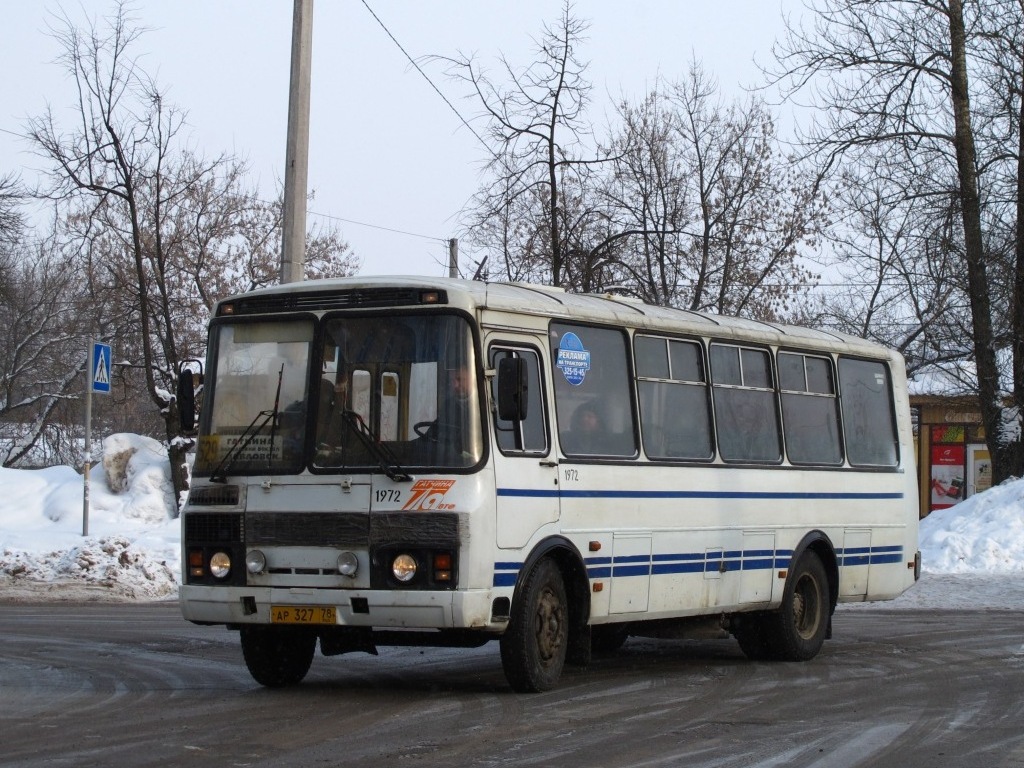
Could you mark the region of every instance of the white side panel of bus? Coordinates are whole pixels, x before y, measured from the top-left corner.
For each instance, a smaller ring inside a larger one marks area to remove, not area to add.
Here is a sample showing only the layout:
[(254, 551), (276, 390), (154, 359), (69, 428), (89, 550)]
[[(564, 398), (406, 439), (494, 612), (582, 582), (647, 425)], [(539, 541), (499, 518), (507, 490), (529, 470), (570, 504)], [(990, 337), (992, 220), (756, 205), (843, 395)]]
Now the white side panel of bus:
[(740, 579), (739, 604), (764, 603), (771, 601), (775, 572), (773, 567), (775, 546), (775, 534), (770, 532), (744, 532), (742, 553), (743, 563)]
[(846, 529), (844, 533), (842, 564), (840, 568), (840, 597), (865, 596), (868, 588), (869, 566), (871, 542), (871, 531), (866, 529)]
[(609, 612), (613, 614), (643, 612), (648, 610), (650, 591), (650, 566), (652, 555), (652, 538), (650, 534), (636, 533), (638, 534), (614, 534), (613, 539), (613, 566)]
[(559, 520), (559, 502), (556, 480), (557, 467), (544, 465), (537, 457), (521, 456), (504, 456), (495, 450), (495, 480), (498, 493), (496, 500), (496, 531), (497, 547), (504, 549), (518, 549), (526, 546), (536, 531), (544, 525)]

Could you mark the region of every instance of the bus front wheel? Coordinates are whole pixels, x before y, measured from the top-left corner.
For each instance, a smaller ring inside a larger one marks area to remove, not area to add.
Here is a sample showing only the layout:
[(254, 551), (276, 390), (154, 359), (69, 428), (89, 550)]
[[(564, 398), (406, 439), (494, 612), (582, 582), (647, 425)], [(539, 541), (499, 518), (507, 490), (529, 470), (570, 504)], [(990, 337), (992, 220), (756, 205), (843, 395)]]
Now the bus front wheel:
[(258, 625), (247, 625), (242, 627), (240, 632), (242, 649), (247, 668), (255, 681), (264, 686), (274, 688), (295, 685), (302, 681), (310, 668), (316, 647), (316, 634), (300, 630)]
[(521, 593), (514, 602), (508, 628), (500, 640), (501, 659), (506, 678), (514, 690), (521, 692), (537, 692), (549, 690), (557, 683), (564, 665), (567, 651), (569, 618), (565, 586), (561, 573), (554, 561), (545, 557), (536, 564), (520, 587)]

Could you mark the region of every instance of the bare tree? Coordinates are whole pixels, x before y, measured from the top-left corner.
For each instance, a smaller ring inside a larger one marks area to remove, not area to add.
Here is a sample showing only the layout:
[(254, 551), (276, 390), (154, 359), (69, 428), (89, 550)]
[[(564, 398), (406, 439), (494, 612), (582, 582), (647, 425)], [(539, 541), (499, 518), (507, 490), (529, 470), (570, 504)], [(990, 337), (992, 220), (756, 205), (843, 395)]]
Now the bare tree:
[[(993, 260), (993, 272), (989, 277), (999, 289), (993, 291), (995, 332), (1009, 345), (1012, 374), (1012, 399), (1018, 411), (1018, 423), (1024, 407), (1024, 128), (1024, 0), (993, 0), (978, 17), (976, 59), (981, 62), (976, 75), (983, 85), (973, 108), (978, 116), (976, 132), (979, 153), (984, 160), (982, 171), (988, 182), (988, 191), (982, 211), (987, 249)], [(1024, 466), (1023, 455), (1019, 460), (1017, 472)]]
[[(247, 288), (266, 280), (260, 253), (247, 253), (247, 263), (235, 263), (242, 244), (267, 243), (278, 223), (242, 186), (242, 164), (226, 154), (208, 160), (183, 146), (184, 114), (170, 104), (132, 55), (142, 30), (132, 25), (126, 5), (120, 3), (111, 17), (79, 28), (66, 15), (52, 32), (63, 48), (62, 62), (77, 87), (77, 127), (64, 131), (51, 110), (29, 122), (28, 134), (40, 153), (52, 163), (50, 195), (69, 205), (69, 223), (76, 227), (85, 255), (89, 286), (109, 310), (103, 331), (110, 338), (116, 337), (145, 383), (144, 390), (163, 423), (177, 499), (187, 487), (186, 454), (192, 443), (181, 431), (177, 404), (173, 395), (182, 362), (201, 355), (208, 306), (224, 292)], [(335, 236), (330, 237), (319, 263), (355, 264), (334, 258), (348, 248)]]
[[(813, 29), (790, 27), (783, 43), (777, 49), (775, 78), (789, 86), (789, 94), (810, 93), (821, 119), (807, 132), (806, 141), (826, 168), (860, 161), (868, 154), (887, 153), (911, 172), (917, 185), (914, 197), (934, 209), (940, 207), (934, 200), (955, 200), (970, 314), (971, 348), (981, 412), (993, 458), (993, 475), (996, 482), (1024, 470), (1024, 456), (1018, 427), (1016, 435), (1004, 430), (996, 335), (991, 300), (990, 255), (986, 247), (984, 208), (987, 201), (989, 157), (979, 154), (978, 133), (972, 121), (972, 69), (983, 64), (977, 53), (983, 50), (987, 14), (996, 6), (979, 2), (963, 6), (961, 0), (823, 0), (815, 5)], [(1017, 141), (1001, 146), (1016, 153)], [(923, 166), (928, 174), (915, 172)]]
[(20, 206), (25, 195), (13, 173), (0, 177), (0, 244), (9, 246), (19, 238), (23, 225), (23, 221), (20, 211)]
[(4, 274), (0, 286), (0, 421), (4, 423), (3, 439), (0, 443), (0, 463), (6, 467), (36, 462), (40, 457), (53, 463), (75, 464), (78, 458), (78, 445), (75, 439), (78, 413), (69, 413), (68, 404), (77, 402), (84, 386), (83, 367), (86, 351), (85, 310), (78, 284), (67, 277), (74, 272), (72, 259), (60, 252), (53, 239), (49, 238), (32, 249), (25, 245), (12, 250), (0, 249), (0, 270)]
[[(591, 87), (584, 77), (586, 66), (577, 53), (588, 25), (574, 16), (572, 5), (566, 1), (557, 25), (545, 27), (537, 46), (537, 59), (521, 71), (502, 56), (499, 62), (507, 83), (497, 84), (472, 56), (448, 59), (451, 76), (467, 84), (482, 108), (492, 157), (486, 166), (492, 180), (477, 195), (470, 229), (492, 239), (479, 243), (514, 260), (524, 259), (526, 276), (518, 263), (506, 266), (504, 271), (561, 286), (567, 279), (564, 194), (566, 176), (600, 160), (583, 156), (583, 138), (587, 132), (584, 117)], [(522, 232), (512, 225), (512, 214), (521, 220), (527, 210), (533, 225)], [(537, 237), (539, 227), (543, 227), (543, 241)], [(509, 241), (513, 235), (521, 236), (517, 241)]]
[(931, 198), (932, 206), (908, 193), (895, 193), (889, 156), (881, 154), (872, 165), (852, 166), (844, 170), (835, 186), (837, 192), (836, 209), (846, 213), (831, 231), (831, 246), (839, 276), (838, 284), (827, 298), (817, 322), (894, 347), (905, 356), (909, 375), (938, 366), (948, 371), (970, 356), (969, 300), (962, 281), (962, 241), (956, 236), (958, 208), (949, 200), (942, 206), (937, 198)]
[(651, 303), (668, 306), (684, 303), (689, 274), (680, 240), (691, 224), (690, 216), (693, 209), (692, 190), (686, 179), (690, 166), (674, 139), (678, 122), (678, 113), (659, 88), (655, 89), (636, 105), (624, 99), (618, 106), (619, 127), (610, 141), (609, 154), (616, 158), (601, 191), (609, 217), (616, 222), (616, 232), (598, 246), (599, 251), (615, 250), (614, 256), (624, 273), (623, 288)]
[[(37, 466), (47, 464), (75, 464), (79, 458), (78, 427), (81, 418), (75, 405), (84, 385), (83, 367), (89, 321), (81, 284), (67, 277), (75, 272), (74, 252), (61, 248), (57, 225), (44, 239), (38, 239), (25, 225), (20, 209), (28, 194), (12, 175), (0, 179), (0, 463), (4, 466)], [(67, 361), (82, 361), (70, 366)]]
[(638, 106), (620, 105), (622, 128), (612, 143), (615, 172), (605, 189), (610, 215), (618, 225), (611, 239), (620, 242), (629, 236), (632, 248), (622, 248), (622, 267), (631, 274), (638, 294), (650, 301), (722, 313), (777, 317), (792, 310), (792, 299), (816, 278), (798, 259), (800, 248), (811, 246), (825, 219), (826, 205), (816, 178), (783, 154), (772, 117), (764, 103), (756, 98), (730, 104), (721, 102), (716, 84), (696, 62), (685, 79), (674, 84), (660, 85)]

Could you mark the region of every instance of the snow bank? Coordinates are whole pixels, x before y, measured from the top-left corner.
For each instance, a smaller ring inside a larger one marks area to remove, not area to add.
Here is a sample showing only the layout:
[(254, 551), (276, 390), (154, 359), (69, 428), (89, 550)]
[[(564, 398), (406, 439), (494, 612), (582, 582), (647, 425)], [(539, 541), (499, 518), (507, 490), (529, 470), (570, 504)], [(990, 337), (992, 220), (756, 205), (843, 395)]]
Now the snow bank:
[(921, 521), (919, 536), (923, 570), (930, 572), (954, 574), (983, 573), (987, 574), (1008, 573), (1024, 574), (1024, 478), (1007, 482), (974, 496), (952, 507), (934, 512)]
[[(116, 434), (103, 441), (103, 461), (90, 470), (89, 536), (83, 536), (83, 477), (71, 467), (61, 466), (38, 470), (0, 469), (0, 598), (121, 599), (156, 599), (176, 597), (180, 573), (180, 538), (166, 453), (157, 441), (137, 435)], [(120, 461), (120, 481), (113, 484), (124, 489), (116, 493), (108, 485), (107, 471)]]

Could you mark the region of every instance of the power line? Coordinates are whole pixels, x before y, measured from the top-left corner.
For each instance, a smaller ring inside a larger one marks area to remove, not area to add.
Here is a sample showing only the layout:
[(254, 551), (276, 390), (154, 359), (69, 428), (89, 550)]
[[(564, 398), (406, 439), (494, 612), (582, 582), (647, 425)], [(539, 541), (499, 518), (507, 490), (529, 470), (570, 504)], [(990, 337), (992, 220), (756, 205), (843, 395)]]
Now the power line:
[(306, 212), (310, 215), (341, 222), (402, 235), (414, 237), (432, 241), (437, 241), (443, 243), (447, 243), (447, 238), (427, 235), (393, 228), (375, 224), (353, 220), (337, 216), (316, 212), (311, 210)]
[(368, 4), (366, 0), (361, 0), (363, 4), (387, 35), (395, 44), (410, 63), (422, 76), (458, 118), (486, 149), (493, 155), (493, 152), (489, 146), (425, 72), (406, 50)]

